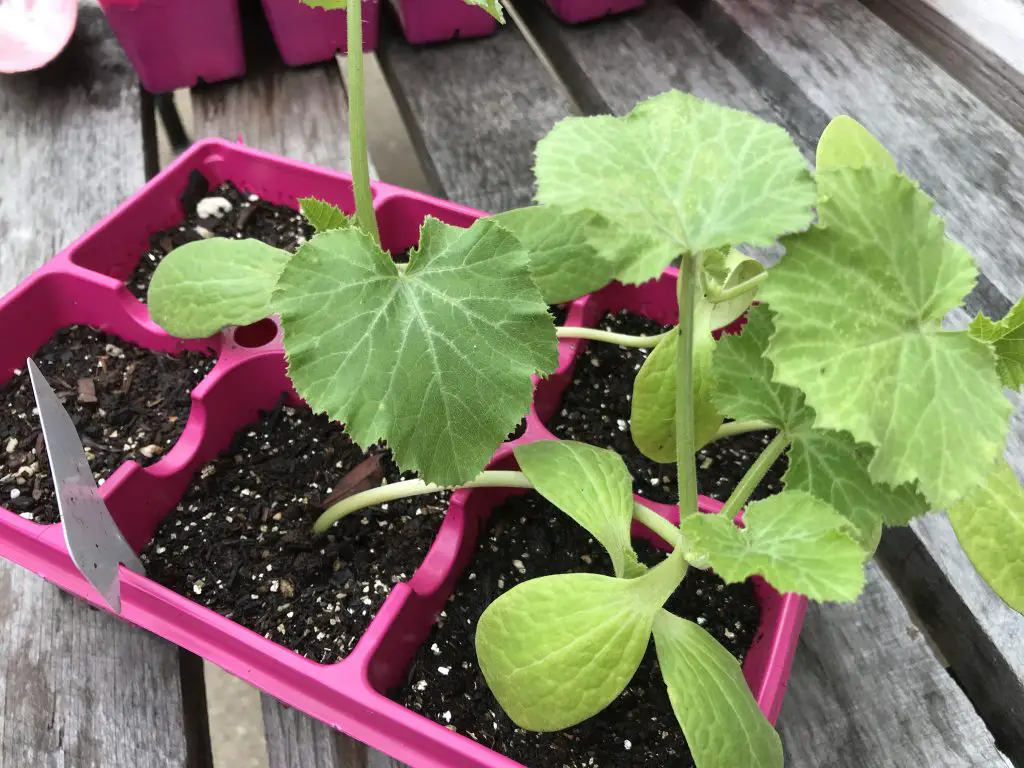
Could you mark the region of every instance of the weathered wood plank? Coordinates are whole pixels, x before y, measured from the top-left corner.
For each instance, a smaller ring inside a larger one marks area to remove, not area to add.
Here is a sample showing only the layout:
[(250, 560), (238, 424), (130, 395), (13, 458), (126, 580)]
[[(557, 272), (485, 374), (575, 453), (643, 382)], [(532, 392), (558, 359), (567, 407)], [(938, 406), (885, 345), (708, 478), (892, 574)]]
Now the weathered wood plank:
[(488, 211), (502, 211), (528, 204), (533, 195), (532, 169), (534, 145), (555, 123), (572, 110), (572, 104), (514, 25), (505, 26), (494, 37), (439, 46), (410, 46), (392, 26), (383, 36), (378, 56), (422, 160), (428, 179), (440, 196)]
[[(893, 766), (926, 766), (930, 768), (992, 768), (1011, 765), (998, 751), (991, 735), (979, 722), (968, 699), (937, 661), (884, 575), (873, 562), (869, 567), (867, 587), (855, 605), (810, 605), (779, 725), (789, 766), (827, 766), (831, 768), (889, 768)], [(890, 723), (882, 729), (880, 720)]]
[(860, 0), (927, 53), (1019, 130), (1024, 131), (1024, 5), (1018, 0), (986, 0), (982, 2), (967, 0)]
[(68, 47), (55, 61), (40, 71), (0, 77), (0, 222), (0, 293), (6, 293), (32, 270), (84, 232), (145, 182), (140, 121), (140, 100), (137, 80), (98, 7), (90, 0), (81, 4), (79, 23)]

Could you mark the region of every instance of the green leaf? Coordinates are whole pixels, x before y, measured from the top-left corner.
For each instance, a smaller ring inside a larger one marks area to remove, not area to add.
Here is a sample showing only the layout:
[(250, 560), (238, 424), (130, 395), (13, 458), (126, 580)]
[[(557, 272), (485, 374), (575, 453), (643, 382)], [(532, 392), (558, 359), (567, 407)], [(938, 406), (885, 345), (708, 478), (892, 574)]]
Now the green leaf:
[(632, 547), (630, 533), (634, 503), (631, 476), (621, 457), (613, 451), (574, 441), (539, 441), (517, 447), (514, 452), (520, 468), (538, 492), (592, 534), (610, 554), (616, 576), (631, 578), (647, 570), (638, 563)]
[(635, 285), (647, 282), (661, 273), (668, 264), (679, 255), (678, 248), (660, 237), (648, 233), (631, 231), (602, 217), (592, 228), (592, 242), (600, 252), (610, 254), (614, 262), (618, 265), (616, 279), (625, 285)]
[(503, 9), (499, 0), (463, 0), (468, 5), (482, 8), (499, 22), (504, 24), (504, 20)]
[(555, 206), (533, 206), (514, 210), (493, 216), (493, 220), (516, 236), (529, 253), (531, 274), (548, 304), (561, 304), (602, 288), (614, 279), (618, 265), (607, 249), (599, 252), (592, 242), (592, 231), (595, 224), (601, 225), (602, 217), (593, 212), (585, 210), (569, 213)]
[(706, 631), (694, 623), (662, 610), (655, 617), (653, 630), (658, 660), (674, 713), (682, 729), (697, 768), (739, 767), (748, 768), (783, 768), (783, 750), (779, 736), (760, 710), (745, 680), (739, 662)]
[(476, 648), (481, 671), (502, 708), (519, 727), (535, 731), (555, 731), (576, 725), (605, 708), (618, 696), (632, 678), (648, 646), (654, 617), (681, 581), (686, 564), (677, 552), (639, 578), (622, 579), (587, 573), (556, 575), (525, 581), (502, 595), (485, 610), (477, 627)]
[(150, 313), (154, 321), (170, 334), (182, 338), (205, 338), (227, 326), (251, 324), (272, 314), (272, 294), (277, 279), (290, 257), (289, 253), (252, 239), (236, 240), (216, 237), (185, 244), (175, 249), (160, 262), (151, 281), (147, 299)]
[(554, 323), (529, 273), (526, 252), (512, 235), (486, 219), (464, 230), (428, 217), (422, 226), (420, 244), (402, 269), (364, 233), (355, 229), (325, 231), (302, 246), (284, 269), (274, 301), (281, 315), (290, 376), (297, 390), (313, 409), (343, 423), (354, 441), (364, 448), (386, 439), (399, 466), (437, 484), (454, 485), (473, 479), (529, 408), (532, 393), (531, 374), (548, 374), (558, 364)]
[(299, 198), (300, 211), (318, 233), (336, 229), (346, 229), (354, 225), (353, 219), (331, 203), (310, 197)]
[(1003, 385), (1015, 390), (1024, 385), (1024, 300), (1020, 300), (998, 323), (993, 321), (983, 314), (979, 314), (970, 324), (968, 331), (971, 336), (992, 346), (997, 356), (997, 370)]
[(625, 117), (571, 117), (563, 120), (538, 144), (536, 156), (537, 198), (540, 203), (560, 205), (572, 210), (590, 208), (631, 232), (655, 236), (664, 244), (661, 259), (644, 264), (643, 276), (653, 279), (678, 253), (704, 251), (732, 244), (770, 245), (780, 234), (801, 230), (810, 224), (816, 193), (801, 153), (782, 128), (746, 114), (674, 90), (644, 101)]
[(762, 305), (751, 309), (741, 335), (726, 335), (719, 341), (715, 359), (717, 383), (715, 401), (724, 414), (736, 419), (765, 421), (786, 432), (790, 438), (789, 465), (783, 480), (786, 489), (807, 491), (830, 505), (850, 521), (863, 548), (871, 553), (877, 547), (882, 524), (905, 525), (912, 518), (928, 511), (928, 503), (909, 485), (894, 487), (873, 482), (867, 469), (874, 453), (869, 446), (856, 443), (848, 433), (814, 428), (816, 414), (804, 401), (804, 395), (796, 388), (774, 382), (774, 368), (765, 354), (774, 329), (770, 312)]
[(740, 582), (754, 575), (760, 575), (779, 591), (799, 593), (819, 601), (853, 602), (863, 589), (865, 552), (848, 532), (849, 523), (825, 502), (803, 491), (787, 490), (779, 494), (748, 505), (743, 517), (744, 529), (737, 528), (732, 520), (713, 514), (695, 515), (682, 521), (683, 533), (691, 542), (691, 548), (728, 583)]
[[(630, 421), (631, 435), (638, 449), (651, 460), (661, 463), (676, 462), (675, 398), (676, 394), (676, 358), (678, 346), (678, 333), (673, 333), (661, 340), (644, 363), (634, 381)], [(715, 384), (713, 366), (715, 342), (710, 330), (710, 305), (701, 305), (695, 315), (693, 380), (695, 421), (695, 449), (699, 450), (714, 438), (723, 420), (712, 399)]]
[[(757, 276), (765, 271), (765, 266), (735, 249), (724, 249), (710, 252), (706, 256), (705, 268), (710, 273), (710, 277), (721, 290), (733, 288)], [(756, 298), (758, 288), (754, 289), (735, 298), (714, 305), (710, 321), (710, 328), (715, 329), (726, 326), (742, 316)], [(712, 263), (706, 264), (709, 257)]]
[(857, 121), (845, 115), (841, 115), (834, 118), (826, 128), (819, 140), (816, 155), (816, 167), (818, 171), (829, 170), (840, 168), (859, 168), (870, 167), (897, 172), (897, 166), (891, 155), (877, 139), (873, 136)]
[(994, 470), (982, 485), (948, 510), (948, 516), (962, 546), (981, 575), (997, 594), (1015, 611), (1024, 614), (1024, 493), (1013, 470), (1003, 459), (999, 459)]
[(946, 312), (958, 305), (974, 283), (977, 270), (966, 250), (946, 239), (942, 222), (931, 213), (932, 201), (911, 182), (892, 173), (871, 169), (820, 172), (818, 180), (830, 190), (819, 211), (828, 225), (785, 240), (786, 254), (760, 292), (775, 314), (775, 332), (768, 350), (778, 382), (801, 388), (817, 415), (817, 426), (850, 432), (856, 440), (877, 447), (869, 467), (872, 480), (896, 486), (915, 481), (933, 507), (946, 506), (980, 483), (1005, 443), (1011, 404), (1003, 397), (992, 350), (966, 333), (942, 330), (941, 321)]

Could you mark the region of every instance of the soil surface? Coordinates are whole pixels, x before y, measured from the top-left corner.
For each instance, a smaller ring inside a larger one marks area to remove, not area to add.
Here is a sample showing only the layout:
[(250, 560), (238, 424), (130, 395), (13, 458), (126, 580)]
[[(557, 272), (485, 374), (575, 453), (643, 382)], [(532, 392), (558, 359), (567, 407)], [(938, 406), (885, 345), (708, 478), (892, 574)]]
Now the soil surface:
[(207, 180), (195, 170), (181, 199), (182, 208), (186, 212), (184, 223), (151, 236), (151, 250), (143, 256), (133, 273), (126, 282), (131, 293), (144, 303), (153, 273), (161, 260), (176, 247), (213, 236), (237, 239), (253, 238), (272, 246), (294, 252), (299, 246), (313, 235), (313, 229), (299, 212), (287, 206), (272, 204), (255, 195), (242, 192), (231, 182), (222, 183), (211, 192)]
[[(349, 654), (396, 583), (410, 579), (432, 544), (447, 507), (445, 495), (423, 496), (383, 505), (347, 517), (323, 536), (313, 536), (312, 525), (322, 510), (320, 503), (352, 469), (368, 458), (335, 423), (304, 408), (279, 407), (263, 415), (258, 423), (240, 432), (231, 448), (205, 467), (141, 555), (149, 575), (159, 583), (315, 661), (330, 664)], [(382, 453), (384, 474), (390, 482), (400, 477), (388, 454)]]
[[(572, 382), (563, 395), (560, 410), (555, 413), (547, 427), (562, 439), (578, 440), (614, 450), (621, 455), (634, 478), (634, 491), (657, 502), (676, 503), (678, 496), (675, 464), (657, 464), (644, 456), (634, 445), (630, 432), (630, 414), (633, 383), (650, 350), (623, 347), (590, 341), (577, 360)], [(773, 436), (774, 432), (754, 432), (716, 441), (699, 451), (697, 458), (698, 490), (704, 495), (724, 501)], [(640, 316), (622, 311), (604, 316), (598, 327), (606, 330), (634, 335), (653, 335), (670, 329)], [(754, 501), (779, 492), (786, 465), (784, 458), (776, 463), (751, 497)]]
[[(71, 326), (61, 330), (32, 356), (35, 362), (68, 411), (80, 435), (95, 478), (101, 484), (123, 461), (134, 460), (145, 466), (154, 463), (174, 445), (186, 425), (191, 405), (191, 391), (215, 365), (215, 358), (196, 352), (185, 352), (175, 357), (135, 347), (120, 339), (85, 326)], [(58, 508), (28, 372), (20, 368), (0, 391), (0, 442), (4, 464), (0, 468), (0, 504), (30, 520), (41, 523), (59, 522)]]
[[(612, 574), (609, 557), (586, 531), (535, 493), (514, 497), (494, 511), (473, 559), (411, 668), (407, 683), (392, 696), (402, 704), (532, 768), (623, 768), (635, 766), (690, 766), (694, 765), (669, 702), (652, 643), (633, 681), (613, 704), (593, 718), (567, 731), (542, 734), (523, 731), (512, 723), (491, 694), (477, 664), (474, 643), (477, 622), (484, 609), (503, 592), (528, 579), (559, 573), (588, 571)], [(750, 584), (726, 586), (714, 575), (692, 569), (665, 608), (702, 625), (741, 661), (755, 637), (761, 616)], [(651, 565), (664, 555), (640, 541), (636, 546), (641, 559)]]

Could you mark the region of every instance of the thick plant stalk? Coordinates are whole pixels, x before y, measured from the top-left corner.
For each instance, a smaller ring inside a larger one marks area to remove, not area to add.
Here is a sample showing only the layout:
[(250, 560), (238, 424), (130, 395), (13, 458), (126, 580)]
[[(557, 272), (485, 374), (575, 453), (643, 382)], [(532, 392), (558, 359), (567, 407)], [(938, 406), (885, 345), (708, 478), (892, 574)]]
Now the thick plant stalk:
[(682, 258), (677, 280), (677, 296), (679, 315), (677, 355), (676, 360), (676, 441), (680, 520), (698, 513), (695, 456), (695, 423), (693, 389), (693, 362), (695, 310), (698, 297), (698, 276), (699, 260), (695, 254), (685, 253)]
[(366, 138), (365, 105), (365, 92), (363, 68), (363, 54), (361, 0), (349, 0), (347, 10), (347, 49), (350, 147), (352, 174), (356, 207), (356, 218), (358, 226), (379, 244), (380, 240), (373, 204), (369, 173), (369, 165)]

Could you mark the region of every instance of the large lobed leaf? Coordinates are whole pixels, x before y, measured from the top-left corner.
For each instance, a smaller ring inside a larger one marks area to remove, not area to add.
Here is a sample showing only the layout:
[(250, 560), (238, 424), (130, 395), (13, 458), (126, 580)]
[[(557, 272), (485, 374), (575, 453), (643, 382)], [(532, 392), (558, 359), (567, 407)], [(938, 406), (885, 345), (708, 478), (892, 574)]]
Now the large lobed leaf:
[(622, 458), (613, 451), (574, 441), (539, 441), (516, 447), (515, 454), (520, 468), (538, 492), (592, 534), (608, 552), (617, 576), (631, 578), (647, 571), (639, 563), (632, 547), (630, 535), (634, 502), (632, 490), (632, 478)]
[(940, 320), (972, 288), (977, 271), (967, 252), (945, 237), (943, 224), (932, 212), (932, 201), (911, 182), (888, 171), (865, 168), (820, 172), (818, 178), (823, 190), (819, 216), (827, 224), (785, 240), (787, 253), (760, 292), (775, 314), (776, 330), (768, 350), (778, 382), (801, 388), (816, 413), (818, 427), (849, 431), (855, 439), (877, 448), (868, 468), (873, 480), (894, 485), (915, 482), (933, 506), (946, 506), (980, 483), (1004, 444), (1011, 406), (1001, 393), (993, 352), (983, 343), (962, 332), (943, 331)]
[(949, 509), (948, 515), (959, 540), (978, 571), (993, 589), (1008, 605), (1019, 613), (1024, 614), (1024, 493), (1012, 468), (1001, 457), (985, 483)]
[(1003, 385), (1012, 389), (1019, 389), (1024, 383), (1024, 300), (1020, 300), (1000, 321), (993, 321), (983, 314), (976, 316), (971, 323), (968, 330), (972, 337), (991, 345), (997, 356), (997, 369)]
[(314, 408), (345, 424), (349, 434), (363, 448), (386, 439), (400, 468), (418, 472), (428, 481), (451, 486), (473, 478), (528, 409), (532, 393), (531, 374), (551, 372), (557, 363), (557, 344), (551, 316), (529, 274), (526, 253), (513, 236), (491, 221), (479, 221), (466, 231), (428, 218), (421, 229), (420, 244), (403, 270), (366, 235), (355, 228), (321, 233), (302, 246), (282, 273), (274, 301), (281, 315), (290, 376), (299, 394)]
[(686, 566), (678, 551), (639, 578), (623, 579), (584, 573), (549, 576), (524, 582), (499, 597), (481, 616), (476, 633), (476, 649), (483, 676), (503, 709), (518, 726), (533, 731), (555, 731), (578, 724), (605, 708), (620, 694), (635, 673), (649, 644), (654, 617), (681, 581)]
[(175, 249), (162, 260), (153, 276), (148, 292), (148, 305), (153, 320), (170, 334), (182, 338), (204, 338), (228, 326), (253, 323), (272, 314), (272, 295), (277, 279), (290, 257), (289, 253), (252, 239), (234, 240), (223, 238), (211, 238), (186, 244)]
[(873, 167), (897, 172), (896, 163), (884, 146), (857, 121), (845, 115), (841, 115), (834, 118), (826, 128), (819, 140), (816, 152), (816, 168), (818, 172), (840, 168), (856, 168)]
[(736, 659), (705, 630), (696, 624), (661, 609), (655, 618), (653, 630), (658, 660), (674, 713), (682, 729), (697, 768), (783, 768), (783, 751), (779, 736), (760, 710), (744, 678), (742, 670)]
[(740, 582), (754, 575), (760, 575), (779, 591), (799, 593), (819, 601), (855, 601), (863, 588), (865, 552), (848, 532), (849, 523), (826, 503), (806, 492), (787, 490), (779, 494), (748, 505), (743, 518), (744, 528), (740, 529), (731, 520), (717, 514), (699, 514), (683, 520), (682, 528), (694, 551), (728, 583)]
[(665, 246), (645, 249), (630, 276), (634, 279), (656, 277), (677, 253), (704, 251), (734, 244), (770, 245), (779, 235), (804, 229), (811, 221), (816, 191), (802, 156), (783, 129), (760, 119), (674, 90), (644, 101), (625, 117), (571, 117), (560, 122), (536, 147), (537, 201), (574, 210), (590, 208), (632, 233), (657, 237)]

